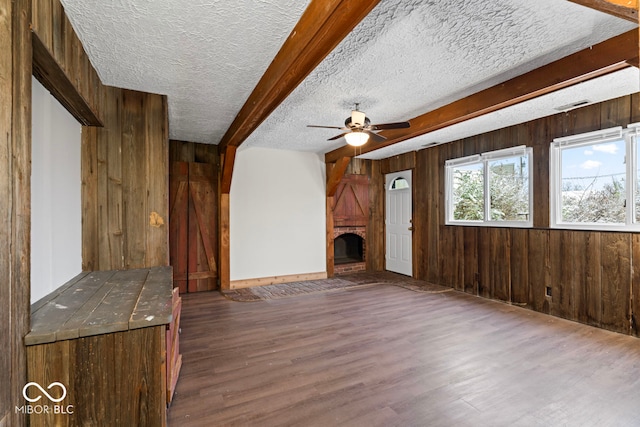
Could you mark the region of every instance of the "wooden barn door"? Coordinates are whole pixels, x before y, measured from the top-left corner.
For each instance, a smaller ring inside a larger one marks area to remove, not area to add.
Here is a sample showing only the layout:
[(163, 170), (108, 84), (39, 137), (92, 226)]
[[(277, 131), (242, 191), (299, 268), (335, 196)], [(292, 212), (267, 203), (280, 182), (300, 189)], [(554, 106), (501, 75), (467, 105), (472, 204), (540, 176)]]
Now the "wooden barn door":
[(217, 225), (216, 171), (213, 165), (201, 163), (173, 162), (170, 177), (170, 204), (171, 208), (170, 219), (170, 260), (174, 270), (174, 287), (179, 287), (181, 293), (214, 290), (217, 286)]
[(352, 226), (367, 226), (369, 218), (369, 178), (365, 175), (345, 175), (338, 186), (336, 191), (333, 214), (335, 227)]

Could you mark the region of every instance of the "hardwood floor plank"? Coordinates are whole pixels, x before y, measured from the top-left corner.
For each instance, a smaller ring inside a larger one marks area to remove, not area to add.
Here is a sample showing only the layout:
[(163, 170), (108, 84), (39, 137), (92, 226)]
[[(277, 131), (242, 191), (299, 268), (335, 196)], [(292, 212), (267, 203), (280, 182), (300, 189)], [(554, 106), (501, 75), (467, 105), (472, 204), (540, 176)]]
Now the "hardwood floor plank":
[(181, 347), (183, 367), (169, 415), (170, 426), (240, 425), (245, 426), (422, 426), (554, 426), (640, 425), (637, 397), (640, 393), (640, 339), (458, 292), (434, 293), (415, 292), (401, 287), (384, 284), (256, 302), (234, 302), (214, 292), (183, 296)]

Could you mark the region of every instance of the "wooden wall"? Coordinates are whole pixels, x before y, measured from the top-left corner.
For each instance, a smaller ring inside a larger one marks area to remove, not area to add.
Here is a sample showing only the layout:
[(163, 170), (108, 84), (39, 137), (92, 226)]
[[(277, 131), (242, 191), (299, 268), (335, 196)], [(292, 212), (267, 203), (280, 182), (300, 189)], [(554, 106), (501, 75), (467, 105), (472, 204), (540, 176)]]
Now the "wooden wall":
[(217, 145), (196, 143), (176, 140), (169, 140), (169, 157), (170, 163), (177, 162), (183, 162), (192, 163), (192, 162), (209, 164), (219, 171), (220, 167), (220, 158)]
[(100, 109), (104, 127), (83, 127), (82, 146), (83, 270), (100, 270), (129, 269), (169, 265), (168, 240), (168, 117), (166, 96), (162, 96), (109, 87), (101, 87)]
[[(5, 243), (0, 251), (0, 301), (3, 307), (0, 313), (0, 372), (0, 427), (26, 425), (25, 416), (15, 413), (14, 407), (24, 401), (20, 393), (27, 380), (26, 355), (22, 337), (29, 331), (30, 253), (31, 99), (31, 79), (32, 71), (81, 123), (105, 123), (105, 129), (85, 127), (83, 133), (83, 268), (90, 269), (134, 268), (168, 264), (168, 245), (167, 228), (159, 223), (167, 218), (168, 137), (166, 97), (104, 87), (101, 83), (66, 16), (59, 0), (0, 0), (0, 133), (0, 239)], [(121, 143), (122, 152), (118, 157), (109, 143)], [(159, 215), (151, 217), (153, 211)]]
[(103, 126), (84, 126), (82, 133), (82, 164), (83, 270), (128, 269), (168, 265), (168, 117), (167, 100), (165, 96), (120, 89), (103, 85), (100, 80), (69, 21), (59, 0), (34, 1), (33, 18), (34, 46), (39, 55), (33, 57), (37, 66), (35, 75), (70, 112), (83, 124), (99, 124)]
[(166, 325), (161, 325), (59, 341), (27, 347), (29, 366), (29, 380), (42, 384), (50, 384), (55, 381), (63, 382), (69, 391), (63, 405), (73, 405), (73, 414), (40, 414), (30, 416), (30, 426), (98, 426), (102, 425), (137, 426), (165, 426), (166, 389), (165, 344)]
[(17, 426), (26, 424), (26, 417), (15, 413), (14, 407), (22, 401), (21, 392), (26, 380), (26, 355), (22, 337), (29, 331), (30, 231), (31, 121), (31, 45), (30, 24), (31, 0), (0, 0), (0, 104), (0, 196), (0, 240), (2, 244), (0, 251), (0, 318), (0, 403), (0, 427)]
[[(519, 305), (541, 312), (627, 334), (640, 335), (638, 320), (640, 313), (640, 269), (633, 266), (640, 263), (640, 235), (633, 233), (549, 229), (549, 146), (554, 138), (640, 121), (640, 96), (636, 94), (503, 129), (382, 161), (382, 174), (409, 168), (414, 161), (414, 277), (447, 286), (475, 295)], [(444, 225), (444, 162), (449, 159), (519, 145), (533, 146), (534, 155), (534, 227), (530, 229), (450, 226)], [(546, 296), (547, 287), (551, 289), (552, 297)]]
[[(80, 102), (79, 98), (84, 101), (88, 109), (100, 118), (101, 112), (100, 108), (103, 95), (101, 82), (69, 20), (59, 0), (33, 0), (32, 23), (34, 38), (38, 40), (33, 45), (44, 48), (51, 58), (46, 65), (50, 68), (43, 70), (43, 75), (35, 74), (42, 83), (81, 123), (86, 124), (88, 120), (80, 117), (79, 107), (74, 107), (69, 105), (72, 99)], [(43, 77), (56, 80), (53, 82), (42, 81)], [(51, 88), (51, 82), (56, 86)]]

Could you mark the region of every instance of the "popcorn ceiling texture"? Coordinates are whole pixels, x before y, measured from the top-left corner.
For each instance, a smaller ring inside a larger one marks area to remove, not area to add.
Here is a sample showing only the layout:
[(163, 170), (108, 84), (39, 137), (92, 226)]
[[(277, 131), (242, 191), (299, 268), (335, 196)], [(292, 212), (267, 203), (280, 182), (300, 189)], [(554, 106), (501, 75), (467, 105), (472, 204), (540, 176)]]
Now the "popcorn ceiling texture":
[(170, 131), (170, 138), (195, 142), (218, 143), (255, 86), (306, 8), (309, 1), (290, 0), (61, 0), (70, 19), (103, 83), (124, 88), (168, 95)]
[[(587, 100), (591, 103), (596, 103), (623, 96), (640, 91), (640, 71), (634, 67), (630, 67), (618, 72), (609, 74), (598, 79), (593, 79), (532, 100), (485, 115), (417, 137), (402, 143), (393, 145), (361, 156), (370, 159), (383, 159), (411, 151), (416, 151), (424, 148), (428, 144), (449, 142), (514, 125), (535, 119), (559, 113), (556, 108), (571, 102)], [(602, 124), (606, 128), (614, 124)]]
[[(306, 128), (307, 124), (340, 126), (357, 101), (374, 124), (409, 119), (634, 28), (634, 24), (563, 0), (437, 0), (383, 0), (356, 28), (249, 138), (242, 146), (287, 149), (324, 153), (345, 144), (343, 139), (331, 142), (325, 140), (338, 132)], [(104, 84), (169, 95), (170, 138), (217, 144), (220, 140), (310, 1), (280, 0), (189, 1), (183, 0), (61, 0)], [(538, 99), (524, 104), (517, 109), (504, 111), (489, 122), (500, 128), (511, 120), (528, 121), (527, 115), (541, 114)], [(370, 158), (381, 158), (418, 148), (430, 137), (426, 135), (366, 156)], [(602, 90), (601, 85), (593, 85), (574, 92), (558, 93), (553, 99), (554, 107), (590, 97), (586, 90)], [(453, 132), (460, 137), (478, 133), (489, 124), (485, 123), (476, 129), (472, 121)]]
[[(325, 139), (340, 133), (332, 130), (305, 128), (306, 124), (341, 126), (356, 101), (374, 124), (409, 119), (519, 75), (633, 28), (633, 24), (563, 0), (468, 0), (464, 2), (453, 0), (426, 1), (388, 0), (382, 2), (360, 24), (250, 137), (243, 146), (260, 146), (326, 152), (345, 144), (344, 140), (330, 141)], [(393, 146), (393, 153), (410, 151), (410, 140)], [(464, 136), (480, 133), (480, 129), (466, 126)], [(369, 158), (389, 157), (382, 152), (370, 154)], [(526, 121), (528, 109), (524, 109), (517, 118)], [(566, 104), (578, 100), (571, 98), (553, 106)], [(533, 113), (537, 100), (527, 104)], [(588, 94), (580, 94), (579, 99), (588, 98)], [(507, 114), (499, 120), (512, 119)], [(493, 129), (505, 126), (498, 122)], [(552, 109), (547, 114), (558, 112)]]

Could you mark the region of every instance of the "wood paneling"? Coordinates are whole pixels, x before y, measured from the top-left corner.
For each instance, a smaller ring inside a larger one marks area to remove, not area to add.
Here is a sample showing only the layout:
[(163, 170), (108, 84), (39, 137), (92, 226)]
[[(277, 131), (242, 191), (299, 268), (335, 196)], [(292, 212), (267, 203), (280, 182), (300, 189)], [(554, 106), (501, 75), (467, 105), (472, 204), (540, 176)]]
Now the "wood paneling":
[(326, 250), (326, 263), (327, 277), (334, 277), (335, 260), (334, 229), (334, 221), (333, 208), (335, 204), (333, 195), (326, 198), (326, 228), (325, 232)]
[[(0, 287), (0, 300), (6, 309), (0, 310), (0, 344), (5, 350), (0, 358), (0, 383), (4, 384), (0, 397), (0, 425), (21, 426), (27, 421), (12, 408), (23, 400), (19, 393), (26, 381), (26, 354), (22, 340), (29, 328), (30, 212), (31, 116), (31, 88), (32, 60), (36, 63), (34, 71), (47, 87), (82, 123), (99, 124), (106, 115), (109, 123), (105, 129), (84, 126), (82, 138), (82, 171), (83, 269), (109, 269), (135, 265), (128, 256), (140, 248), (131, 246), (132, 241), (141, 243), (145, 266), (168, 264), (168, 246), (165, 229), (149, 231), (149, 227), (161, 228), (168, 211), (167, 192), (167, 118), (166, 98), (147, 94), (134, 97), (143, 101), (128, 109), (132, 122), (122, 121), (124, 109), (120, 103), (124, 96), (122, 90), (103, 87), (59, 1), (0, 0), (0, 97), (4, 106), (0, 111), (0, 127), (4, 133), (0, 141), (0, 236), (7, 246), (0, 254), (0, 272), (6, 279)], [(136, 185), (143, 189), (139, 194), (124, 194), (123, 185), (129, 172), (125, 168), (149, 172), (144, 181)], [(150, 211), (137, 211), (131, 198), (142, 195)], [(128, 221), (125, 212), (136, 218), (144, 218), (144, 227), (127, 227)], [(126, 128), (127, 124), (137, 123), (137, 117), (142, 117), (139, 127)], [(125, 134), (132, 136), (121, 146)], [(121, 147), (128, 158), (119, 153)]]
[(601, 238), (602, 233), (596, 232), (574, 233), (574, 240), (575, 250), (573, 255), (574, 259), (574, 267), (577, 278), (578, 288), (576, 289), (577, 297), (578, 321), (593, 325), (600, 325), (602, 318), (602, 284), (601, 267), (602, 263)]
[(381, 163), (382, 175), (411, 169), (414, 169), (416, 164), (416, 150), (402, 155), (398, 155), (388, 158), (382, 160)]
[(570, 231), (550, 230), (550, 250), (552, 295), (550, 307), (550, 314), (573, 320), (576, 318), (576, 303), (575, 298), (577, 285), (575, 281), (573, 249), (574, 245), (573, 237), (576, 232)]
[[(640, 337), (640, 268), (634, 268), (633, 270), (632, 283), (631, 316), (630, 321), (631, 332), (635, 337)], [(640, 260), (640, 234), (632, 234), (632, 260)]]
[(463, 267), (463, 290), (467, 293), (474, 295), (478, 295), (478, 282), (479, 278), (478, 261), (478, 238), (479, 232), (478, 228), (472, 227), (467, 227), (463, 229), (463, 253), (464, 259), (462, 269)]
[(83, 127), (82, 163), (83, 191), (83, 270), (105, 270), (138, 268), (169, 265), (168, 230), (169, 203), (168, 198), (168, 148), (167, 99), (163, 96), (109, 87), (102, 87), (100, 101), (103, 111), (104, 128)]
[[(549, 146), (552, 138), (640, 121), (639, 96), (635, 94), (507, 128), (419, 151), (416, 156), (414, 206), (416, 230), (414, 237), (414, 251), (417, 255), (415, 272), (416, 278), (462, 290), (485, 297), (523, 306), (542, 312), (623, 333), (638, 334), (637, 318), (640, 308), (640, 278), (632, 264), (640, 262), (640, 242), (634, 233), (621, 233), (549, 229)], [(444, 226), (444, 160), (523, 144), (534, 148), (534, 159), (532, 165), (534, 189), (534, 229)]]
[(380, 189), (384, 189), (385, 183), (384, 176), (381, 171), (381, 162), (373, 160), (366, 160), (369, 177), (369, 220), (367, 227), (366, 267), (369, 272), (383, 271), (385, 266), (385, 228), (384, 192), (380, 193)]
[(550, 309), (550, 300), (547, 296), (547, 288), (551, 288), (551, 272), (549, 242), (549, 230), (544, 230), (534, 229), (529, 231), (528, 264), (529, 262), (529, 298), (530, 304), (534, 310), (545, 313), (549, 313)]
[(68, 385), (68, 394), (64, 401), (73, 406), (73, 415), (61, 414), (39, 414), (30, 416), (30, 426), (51, 426), (100, 425), (165, 426), (166, 417), (165, 408), (166, 402), (165, 333), (167, 328), (163, 325), (51, 343), (27, 347), (29, 363), (29, 380), (43, 385), (57, 381)]
[(63, 105), (83, 124), (105, 126), (99, 129), (84, 125), (82, 140), (83, 270), (104, 270), (168, 265), (168, 117), (167, 98), (163, 96), (103, 86), (67, 17), (59, 0), (34, 1), (33, 21), (35, 74)]
[(2, 349), (0, 356), (0, 383), (2, 387), (0, 394), (0, 426), (25, 426), (26, 420), (23, 414), (15, 414), (14, 406), (24, 400), (20, 393), (26, 381), (26, 359), (23, 338), (29, 329), (30, 235), (31, 121), (31, 92), (32, 54), (30, 24), (31, 10), (31, 0), (0, 0), (0, 101), (2, 105), (0, 112), (0, 239), (4, 243), (0, 255), (0, 275), (4, 278), (0, 284), (0, 345)]
[(146, 160), (146, 168), (147, 172), (145, 188), (147, 192), (148, 209), (146, 216), (148, 223), (146, 230), (146, 266), (159, 265), (169, 265), (168, 228), (168, 221), (169, 207), (168, 202), (169, 180), (169, 150), (168, 100), (166, 96), (147, 95), (143, 105), (145, 129), (144, 143), (147, 153)]
[[(100, 81), (78, 37), (70, 23), (59, 0), (39, 0), (34, 2), (32, 26), (38, 48), (34, 53), (39, 52), (35, 59), (39, 58), (43, 52), (48, 53), (50, 61), (43, 70), (46, 74), (54, 76), (56, 80), (46, 80), (42, 82), (45, 87), (83, 124), (96, 124), (100, 121), (102, 112), (98, 107), (100, 103)], [(85, 104), (79, 104), (81, 111), (66, 104), (69, 98)], [(93, 119), (89, 122), (82, 121), (80, 117), (90, 118), (93, 113)], [(57, 83), (65, 83), (60, 87)]]
[(219, 168), (219, 160), (218, 149), (217, 145), (196, 143), (184, 141), (170, 140), (169, 143), (169, 159), (170, 163), (177, 162), (185, 162), (189, 163), (193, 162), (211, 164), (217, 171)]
[[(519, 143), (523, 145), (531, 145), (533, 148), (533, 154), (535, 161), (530, 165), (533, 176), (533, 198), (534, 206), (547, 206), (549, 198), (549, 169), (550, 143), (553, 139), (549, 133), (549, 119), (544, 118), (526, 124), (527, 133), (523, 141)], [(549, 209), (540, 208), (542, 209), (535, 208), (533, 214), (533, 223), (534, 227), (547, 227), (550, 223), (550, 214)]]
[[(51, 53), (37, 35), (33, 35), (32, 39), (33, 45), (33, 74), (71, 114), (83, 125), (96, 126), (101, 126), (102, 123), (85, 99), (77, 92), (74, 83), (70, 80)], [(61, 33), (55, 32), (56, 35)]]
[(173, 268), (174, 278), (174, 287), (179, 288), (179, 292), (183, 293), (187, 292), (188, 272), (188, 260), (189, 256), (188, 243), (188, 234), (189, 174), (189, 163), (182, 161), (171, 161), (170, 188), (170, 214), (169, 218), (170, 234), (170, 263)]
[(136, 268), (145, 266), (145, 252), (146, 248), (144, 231), (147, 227), (149, 208), (144, 184), (147, 180), (148, 172), (146, 158), (148, 154), (145, 142), (144, 105), (144, 95), (139, 92), (124, 90), (123, 95), (123, 103), (121, 120), (122, 130), (122, 154), (119, 160), (122, 162), (122, 186), (123, 194), (127, 199), (121, 201), (124, 212), (120, 215), (123, 225), (123, 229), (128, 231), (128, 237), (123, 241), (124, 247), (123, 265), (99, 269)]
[(524, 229), (517, 229), (515, 228), (510, 230), (511, 245), (509, 258), (510, 262), (511, 288), (511, 302), (518, 305), (530, 307), (529, 292), (529, 268), (528, 259), (529, 237), (528, 231)]
[[(119, 89), (108, 87), (103, 91), (104, 115), (109, 118), (110, 128), (107, 132), (106, 143), (98, 144), (98, 189), (97, 200), (100, 200), (101, 210), (98, 220), (98, 230), (107, 230), (98, 234), (99, 252), (101, 256), (100, 265), (109, 266), (120, 266), (124, 257), (124, 225), (122, 221), (123, 211), (123, 167), (121, 157), (123, 140), (122, 135), (122, 123), (120, 119), (122, 115), (123, 93)], [(106, 108), (107, 104), (111, 108)], [(104, 137), (102, 131), (100, 135)]]
[(602, 264), (602, 318), (601, 327), (623, 333), (630, 333), (630, 321), (631, 279), (632, 275), (631, 252), (631, 235), (627, 233), (602, 233), (601, 240)]

